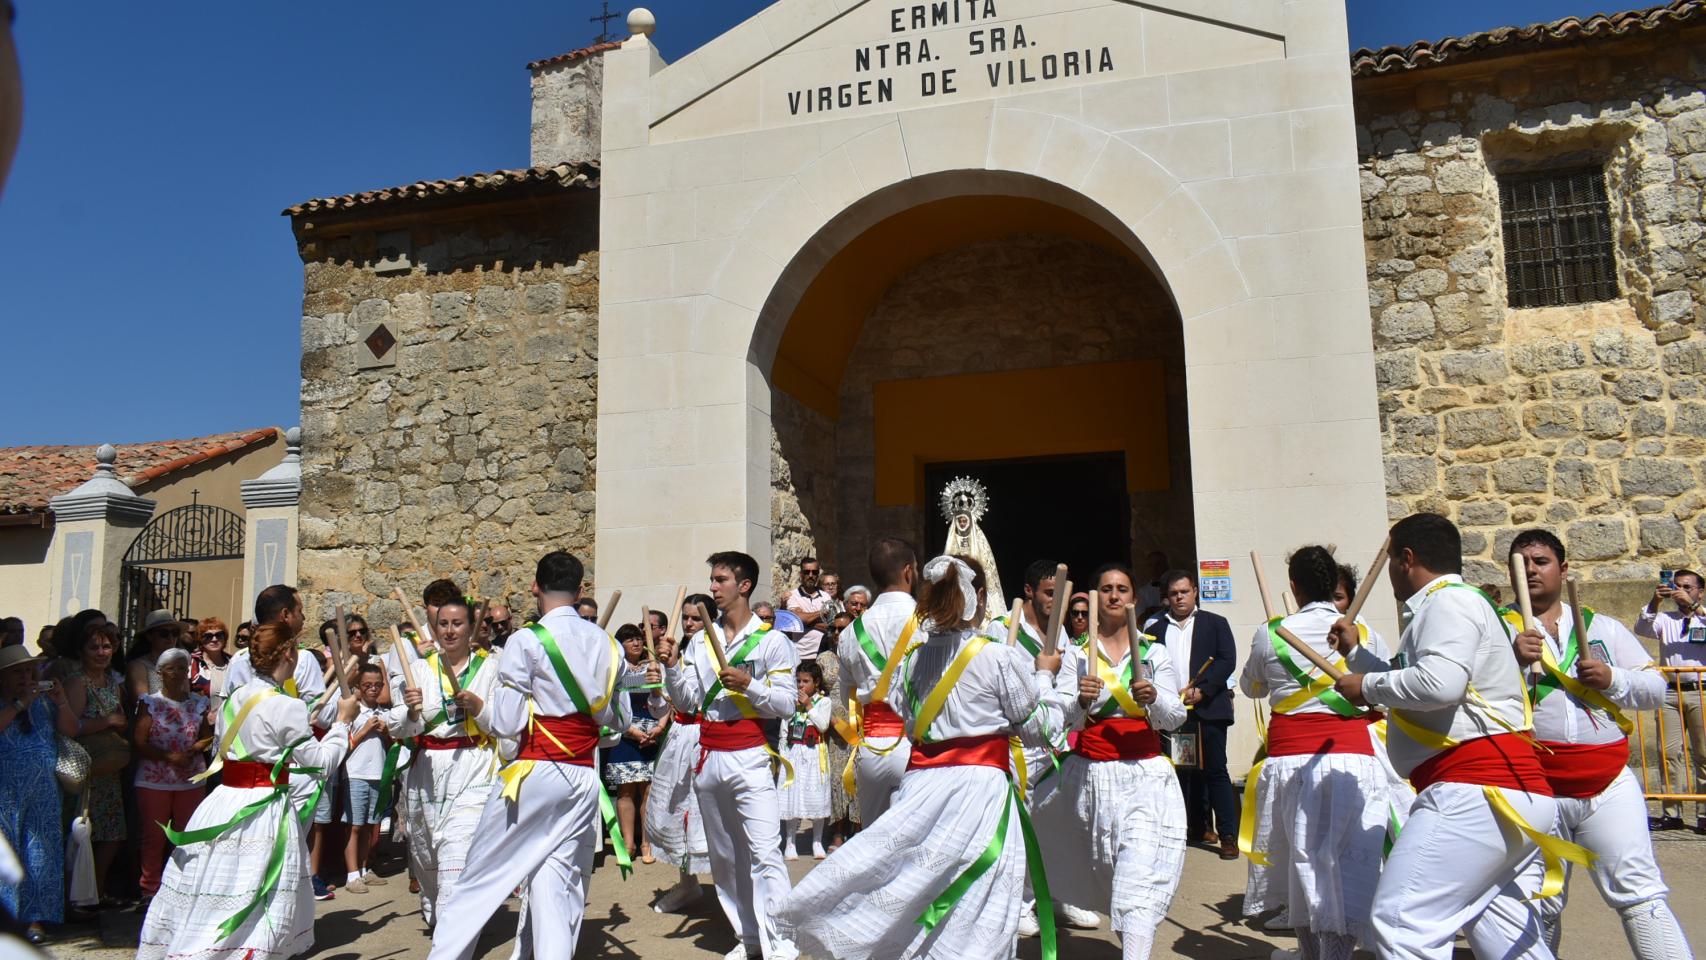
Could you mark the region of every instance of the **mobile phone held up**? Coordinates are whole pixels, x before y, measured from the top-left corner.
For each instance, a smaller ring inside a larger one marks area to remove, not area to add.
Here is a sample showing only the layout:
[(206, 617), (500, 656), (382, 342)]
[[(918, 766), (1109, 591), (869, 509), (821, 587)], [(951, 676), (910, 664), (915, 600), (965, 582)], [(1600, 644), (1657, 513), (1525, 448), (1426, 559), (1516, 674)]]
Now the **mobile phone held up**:
[(1660, 581), (1663, 586), (1668, 587), (1674, 587), (1674, 582), (1675, 570), (1664, 569), (1660, 571)]

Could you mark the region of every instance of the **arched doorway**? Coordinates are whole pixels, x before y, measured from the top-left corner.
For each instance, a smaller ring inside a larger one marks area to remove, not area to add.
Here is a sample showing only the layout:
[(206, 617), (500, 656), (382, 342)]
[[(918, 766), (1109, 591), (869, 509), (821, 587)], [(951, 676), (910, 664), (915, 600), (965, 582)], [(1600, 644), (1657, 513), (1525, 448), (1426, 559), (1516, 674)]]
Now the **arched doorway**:
[(119, 626), (123, 636), (131, 637), (150, 611), (168, 609), (179, 619), (189, 616), (192, 580), (191, 565), (244, 559), (244, 521), (237, 513), (220, 507), (194, 503), (168, 511), (152, 520), (130, 545), (122, 561)]
[(958, 171), (914, 180), (868, 198), (828, 226), (790, 264), (764, 312), (779, 327), (772, 368), (774, 575), (780, 585), (792, 582), (792, 565), (807, 554), (821, 556), (849, 582), (865, 580), (865, 548), (874, 536), (905, 534), (927, 549), (940, 548), (946, 526), (934, 504), (944, 477), (971, 475), (991, 488), (989, 529), (1006, 594), (1017, 594), (1020, 570), (1039, 554), (1068, 561), (1081, 578), (1096, 564), (1161, 550), (1186, 563), (1195, 543), (1182, 325), (1172, 294), (1135, 237), (1080, 196), (1030, 176)]

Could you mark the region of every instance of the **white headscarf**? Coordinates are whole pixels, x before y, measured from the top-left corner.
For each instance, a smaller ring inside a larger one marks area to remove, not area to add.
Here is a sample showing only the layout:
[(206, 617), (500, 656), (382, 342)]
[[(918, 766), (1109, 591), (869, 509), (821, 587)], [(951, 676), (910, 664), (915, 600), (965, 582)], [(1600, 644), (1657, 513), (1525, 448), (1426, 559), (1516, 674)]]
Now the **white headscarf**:
[[(925, 580), (932, 583), (940, 583), (952, 572), (957, 578), (963, 599), (961, 618), (962, 622), (976, 620), (978, 609), (974, 579), (975, 575), (969, 566), (953, 556), (941, 555), (928, 562), (923, 569), (922, 574)], [(932, 621), (920, 625), (928, 632), (938, 628)]]

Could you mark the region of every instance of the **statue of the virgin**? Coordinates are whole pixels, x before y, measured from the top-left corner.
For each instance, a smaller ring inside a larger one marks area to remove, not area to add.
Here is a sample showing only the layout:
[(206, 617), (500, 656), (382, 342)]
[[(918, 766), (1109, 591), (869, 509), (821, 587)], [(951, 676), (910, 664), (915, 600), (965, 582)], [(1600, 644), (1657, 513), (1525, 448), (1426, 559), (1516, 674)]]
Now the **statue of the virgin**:
[(1005, 614), (1003, 606), (1006, 596), (1002, 589), (993, 550), (979, 523), (988, 510), (989, 502), (988, 490), (978, 481), (968, 477), (959, 477), (948, 483), (942, 491), (940, 499), (941, 509), (949, 524), (945, 552), (970, 557), (977, 560), (984, 569), (987, 583), (986, 620)]

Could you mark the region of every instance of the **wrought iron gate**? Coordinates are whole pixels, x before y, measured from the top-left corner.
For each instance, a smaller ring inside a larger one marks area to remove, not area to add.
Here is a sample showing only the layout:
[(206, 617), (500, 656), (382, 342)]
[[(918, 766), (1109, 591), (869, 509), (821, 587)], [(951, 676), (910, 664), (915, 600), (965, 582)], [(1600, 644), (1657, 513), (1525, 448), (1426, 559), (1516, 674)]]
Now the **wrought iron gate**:
[(217, 506), (194, 504), (166, 512), (150, 522), (129, 548), (122, 562), (119, 625), (124, 636), (131, 637), (150, 611), (165, 609), (182, 619), (188, 615), (191, 586), (191, 571), (167, 568), (162, 565), (243, 558), (244, 522), (236, 513)]

